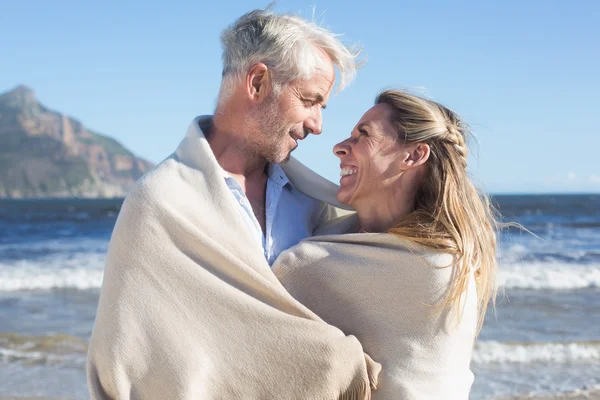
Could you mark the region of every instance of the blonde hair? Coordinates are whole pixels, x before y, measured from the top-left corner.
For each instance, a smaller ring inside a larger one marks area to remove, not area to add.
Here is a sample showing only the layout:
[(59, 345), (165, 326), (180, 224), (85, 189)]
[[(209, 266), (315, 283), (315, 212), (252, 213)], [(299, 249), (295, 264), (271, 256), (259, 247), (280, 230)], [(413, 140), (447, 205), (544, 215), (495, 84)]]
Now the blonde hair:
[(453, 280), (443, 305), (452, 306), (459, 320), (462, 315), (462, 298), (468, 287), (471, 274), (474, 274), (477, 289), (478, 307), (478, 332), (481, 328), (489, 302), (494, 303), (496, 292), (496, 232), (500, 225), (496, 213), (487, 196), (476, 189), (467, 173), (467, 147), (466, 138), (469, 132), (467, 126), (456, 113), (438, 103), (397, 90), (387, 90), (377, 95), (376, 104), (388, 104), (393, 110), (391, 121), (399, 136), (399, 140), (409, 143), (427, 143), (430, 148), (430, 156), (426, 163), (427, 172), (416, 195), (414, 210), (388, 232), (431, 249), (451, 254), (455, 257)]

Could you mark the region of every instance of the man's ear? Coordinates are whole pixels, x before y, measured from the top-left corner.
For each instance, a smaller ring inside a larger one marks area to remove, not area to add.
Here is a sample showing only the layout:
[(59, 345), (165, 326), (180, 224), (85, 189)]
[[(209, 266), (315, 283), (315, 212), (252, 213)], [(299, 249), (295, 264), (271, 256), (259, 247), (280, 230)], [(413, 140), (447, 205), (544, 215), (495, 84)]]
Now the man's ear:
[(403, 162), (406, 169), (414, 168), (425, 163), (428, 159), (430, 155), (430, 146), (426, 143), (417, 143), (407, 146), (405, 156)]
[(271, 73), (268, 67), (262, 63), (257, 63), (251, 67), (246, 76), (245, 88), (248, 99), (254, 102), (259, 103), (268, 97), (272, 89)]

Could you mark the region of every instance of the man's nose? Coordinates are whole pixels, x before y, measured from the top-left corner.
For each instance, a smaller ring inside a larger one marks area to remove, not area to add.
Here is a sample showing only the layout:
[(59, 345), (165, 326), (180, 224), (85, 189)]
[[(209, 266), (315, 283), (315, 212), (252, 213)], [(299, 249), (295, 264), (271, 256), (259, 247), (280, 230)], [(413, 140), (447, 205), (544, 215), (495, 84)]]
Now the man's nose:
[(322, 131), (322, 113), (320, 108), (318, 108), (314, 115), (305, 121), (304, 127), (305, 135), (312, 134), (319, 135)]

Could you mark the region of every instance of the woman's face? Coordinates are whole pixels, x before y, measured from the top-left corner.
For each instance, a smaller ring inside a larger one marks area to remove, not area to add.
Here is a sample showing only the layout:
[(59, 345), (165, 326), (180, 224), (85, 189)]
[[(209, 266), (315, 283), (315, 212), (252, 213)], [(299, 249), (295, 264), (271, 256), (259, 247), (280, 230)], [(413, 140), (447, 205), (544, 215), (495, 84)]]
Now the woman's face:
[(337, 199), (342, 203), (348, 204), (355, 208), (358, 203), (366, 200), (372, 204), (381, 204), (380, 200), (384, 201), (397, 190), (397, 179), (402, 173), (403, 161), (406, 148), (398, 139), (398, 135), (389, 120), (393, 109), (388, 104), (378, 104), (366, 112), (352, 131), (350, 137), (334, 146), (333, 152), (340, 160), (341, 175), (340, 188), (337, 193)]

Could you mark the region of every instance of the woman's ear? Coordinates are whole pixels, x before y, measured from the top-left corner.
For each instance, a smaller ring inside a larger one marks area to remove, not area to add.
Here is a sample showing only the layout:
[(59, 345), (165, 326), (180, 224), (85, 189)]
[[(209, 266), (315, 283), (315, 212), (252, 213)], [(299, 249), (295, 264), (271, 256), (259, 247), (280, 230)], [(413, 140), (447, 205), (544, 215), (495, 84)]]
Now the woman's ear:
[(272, 88), (271, 76), (269, 68), (264, 63), (260, 63), (253, 65), (246, 75), (246, 93), (249, 99), (254, 102), (259, 103), (267, 98)]
[(406, 169), (414, 168), (423, 164), (427, 161), (430, 155), (430, 146), (426, 143), (416, 143), (407, 147), (404, 162)]

